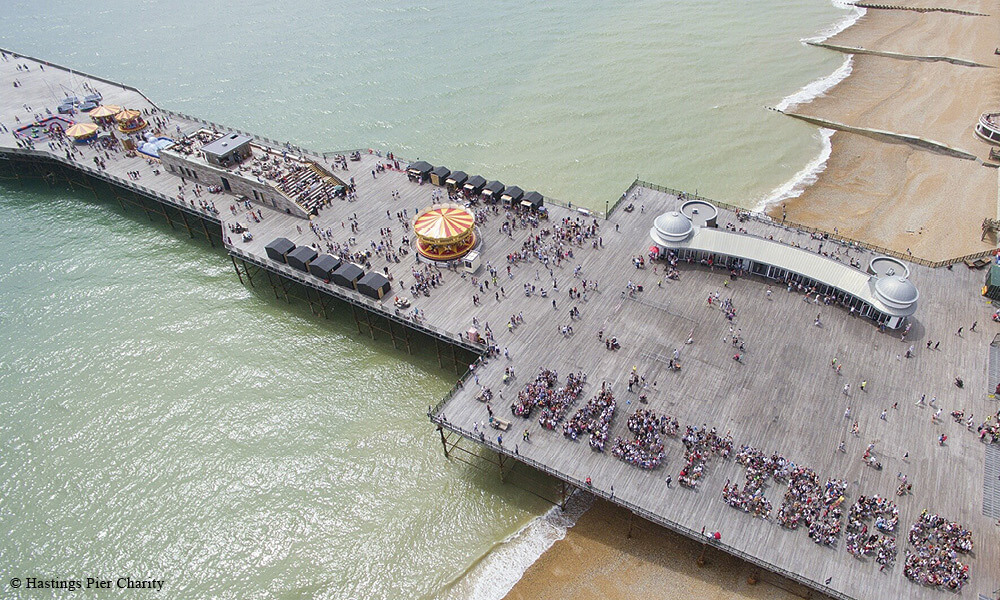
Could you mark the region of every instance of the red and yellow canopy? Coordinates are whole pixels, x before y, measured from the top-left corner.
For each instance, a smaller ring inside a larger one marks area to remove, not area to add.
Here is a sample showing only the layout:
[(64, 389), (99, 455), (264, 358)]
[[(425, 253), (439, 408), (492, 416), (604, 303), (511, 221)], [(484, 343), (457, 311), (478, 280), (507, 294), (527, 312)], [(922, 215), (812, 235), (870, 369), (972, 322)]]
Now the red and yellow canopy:
[(429, 242), (443, 244), (467, 238), (471, 234), (475, 224), (474, 215), (467, 209), (458, 205), (444, 205), (427, 209), (416, 217), (413, 224), (414, 232), (418, 237)]

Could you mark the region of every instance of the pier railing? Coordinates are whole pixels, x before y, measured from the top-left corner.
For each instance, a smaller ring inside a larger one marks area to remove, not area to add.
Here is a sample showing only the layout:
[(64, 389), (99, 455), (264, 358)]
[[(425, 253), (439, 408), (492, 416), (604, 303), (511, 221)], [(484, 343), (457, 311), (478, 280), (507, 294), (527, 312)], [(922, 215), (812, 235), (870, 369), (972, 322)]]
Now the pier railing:
[(183, 211), (194, 216), (208, 220), (221, 227), (221, 220), (216, 213), (198, 208), (132, 181), (123, 179), (117, 176), (83, 163), (77, 162), (47, 151), (22, 148), (4, 148), (0, 151), (0, 155), (23, 158), (48, 162), (54, 162), (79, 171), (117, 186), (145, 196)]
[(0, 48), (0, 51), (5, 52), (16, 58), (20, 57), (54, 68), (65, 71), (71, 74), (78, 74), (81, 76), (99, 81), (126, 90), (133, 91), (141, 96), (154, 107), (158, 106), (150, 100), (142, 91), (135, 87), (119, 82), (66, 67), (62, 65), (28, 55), (3, 48)]
[[(823, 235), (827, 239), (850, 248), (864, 249), (933, 268), (945, 266), (968, 260), (975, 260), (991, 256), (995, 251), (987, 250), (959, 257), (937, 261), (933, 261), (813, 227), (782, 219), (778, 221), (763, 212), (757, 212), (723, 202), (641, 180), (637, 177), (622, 196), (604, 212), (604, 219), (608, 218), (621, 203), (631, 196), (636, 187), (643, 187), (677, 196), (706, 201), (755, 220), (782, 227), (790, 231), (794, 230)], [(180, 112), (162, 108), (157, 105), (136, 87), (66, 67), (62, 65), (4, 48), (0, 50), (16, 57), (22, 57), (47, 66), (85, 77), (137, 93), (160, 113), (220, 130), (239, 133), (276, 148), (281, 148), (300, 154), (325, 159), (337, 154), (349, 154), (355, 152), (369, 153), (369, 148), (337, 151), (324, 153), (287, 142), (283, 143), (256, 134), (220, 124)], [(83, 165), (68, 162), (61, 157), (49, 154), (51, 158), (80, 169), (107, 180), (114, 178), (117, 185), (124, 183), (131, 189), (142, 188)], [(571, 210), (575, 206), (546, 196), (545, 202)], [(158, 201), (164, 199), (174, 205), (187, 207), (157, 192), (150, 190), (150, 194), (159, 196)], [(600, 215), (598, 211), (576, 205), (577, 210), (585, 211), (589, 215)]]
[(959, 257), (937, 261), (933, 261), (866, 242), (821, 229), (786, 220), (777, 220), (762, 212), (758, 212), (726, 203), (702, 197), (702, 196), (643, 181), (637, 178), (622, 197), (616, 202), (615, 207), (628, 197), (636, 187), (642, 187), (688, 199), (705, 201), (738, 214), (749, 219), (782, 228), (789, 232), (802, 232), (821, 235), (826, 239), (851, 249), (866, 250), (924, 266), (934, 268), (943, 267), (968, 260), (974, 260), (988, 257), (994, 254), (994, 250), (987, 250)]
[(458, 346), (476, 355), (480, 355), (485, 351), (485, 347), (471, 343), (464, 338), (461, 333), (454, 333), (426, 323), (422, 320), (415, 320), (389, 310), (380, 302), (357, 293), (347, 292), (334, 285), (327, 284), (306, 273), (292, 268), (287, 265), (257, 256), (234, 246), (228, 244), (226, 247), (230, 254), (263, 269), (276, 273), (301, 284), (335, 297), (348, 303), (381, 316), (399, 324), (450, 344)]
[[(446, 415), (441, 412), (442, 404), (429, 414), (430, 420), (434, 423), (458, 434), (488, 449), (523, 463), (535, 469), (568, 483), (573, 486), (627, 509), (638, 516), (701, 543), (710, 545), (750, 563), (821, 592), (837, 600), (853, 600), (849, 596), (824, 584), (783, 568), (710, 537), (604, 490), (594, 487), (579, 479), (514, 451), (510, 448), (499, 443), (484, 433), (481, 437), (447, 420)], [(452, 391), (452, 395), (462, 388), (457, 386)]]

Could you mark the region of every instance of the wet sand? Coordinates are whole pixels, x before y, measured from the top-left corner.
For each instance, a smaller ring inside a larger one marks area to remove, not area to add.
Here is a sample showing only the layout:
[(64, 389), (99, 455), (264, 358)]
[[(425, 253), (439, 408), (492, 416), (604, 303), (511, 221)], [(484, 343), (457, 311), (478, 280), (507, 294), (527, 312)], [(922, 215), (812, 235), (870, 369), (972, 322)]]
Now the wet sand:
[[(950, 157), (901, 143), (890, 143), (840, 131), (832, 136), (832, 152), (825, 171), (800, 197), (783, 201), (788, 220), (850, 237), (934, 261), (966, 255), (995, 248), (995, 237), (980, 242), (982, 219), (998, 217), (998, 171), (979, 162)], [(1000, 72), (994, 68), (970, 67), (941, 62), (925, 62), (855, 54), (852, 74), (822, 97), (788, 110), (850, 125), (919, 136), (959, 148), (987, 160), (991, 146), (976, 136), (974, 129), (981, 113), (1000, 110)], [(871, 9), (855, 25), (826, 41), (831, 44), (918, 55), (949, 56), (1000, 67), (1000, 57), (993, 53), (1000, 41), (1000, 14), (986, 17)], [(964, 2), (933, 2), (924, 0), (912, 6), (940, 6), (996, 14), (995, 7), (984, 1)], [(772, 206), (769, 214), (780, 219), (782, 205)]]
[(800, 598), (806, 593), (805, 588), (767, 573), (758, 574), (763, 579), (754, 585), (747, 581), (755, 569), (750, 565), (710, 547), (705, 552), (706, 565), (698, 568), (697, 561), (703, 545), (635, 517), (632, 522), (631, 538), (627, 537), (629, 532), (628, 511), (598, 499), (568, 532), (565, 538), (557, 542), (527, 570), (521, 579), (506, 596), (506, 600), (533, 600), (537, 598), (572, 598), (576, 600), (655, 597), (668, 600), (697, 598), (708, 600), (788, 600)]
[[(839, 131), (832, 136), (832, 151), (825, 170), (802, 195), (771, 207), (770, 214), (780, 219), (783, 207), (789, 220), (934, 261), (996, 248), (995, 236), (980, 242), (982, 219), (998, 216), (998, 170), (978, 162), (949, 157), (901, 143), (890, 143)], [(630, 538), (628, 512), (600, 500), (529, 569), (505, 598), (523, 600), (546, 597), (571, 597), (579, 600), (638, 597), (728, 599), (789, 599), (805, 596), (805, 588), (765, 572), (756, 586), (747, 583), (754, 567), (709, 547), (704, 568), (696, 564), (702, 545), (635, 517)], [(988, 159), (990, 146), (975, 135), (974, 128), (982, 112), (1000, 111), (1000, 70), (864, 55), (855, 55), (851, 75), (822, 97), (788, 110), (855, 126), (887, 130), (932, 139)], [(917, 0), (908, 6), (943, 7), (988, 13), (989, 17), (872, 9), (855, 24), (826, 43), (907, 54), (949, 56), (1000, 67), (1000, 57), (992, 52), (1000, 43), (1000, 11), (985, 1)]]

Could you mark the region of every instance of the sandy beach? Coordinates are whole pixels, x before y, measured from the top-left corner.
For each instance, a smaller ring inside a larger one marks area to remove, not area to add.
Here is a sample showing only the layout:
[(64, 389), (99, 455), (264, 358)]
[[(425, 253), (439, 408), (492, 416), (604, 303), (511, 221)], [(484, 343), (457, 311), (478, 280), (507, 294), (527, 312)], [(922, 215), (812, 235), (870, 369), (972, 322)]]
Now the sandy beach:
[[(839, 234), (935, 261), (995, 248), (995, 237), (980, 241), (983, 218), (997, 216), (997, 169), (981, 164), (988, 159), (990, 146), (975, 135), (974, 128), (981, 113), (1000, 109), (1000, 76), (995, 69), (867, 55), (854, 55), (852, 74), (824, 96), (786, 111), (856, 126), (924, 137), (977, 155), (981, 161), (954, 158), (902, 143), (889, 143), (840, 130), (832, 136), (832, 153), (825, 169), (800, 197), (783, 201), (788, 220)], [(830, 44), (922, 56), (948, 56), (994, 66), (1000, 65), (1000, 56), (993, 54), (1000, 37), (1000, 17), (870, 9), (856, 24), (825, 42)], [(996, 7), (984, 1), (943, 3), (925, 0), (912, 6), (938, 6), (987, 13)], [(780, 219), (782, 204), (771, 207), (770, 214)]]
[(747, 580), (756, 569), (746, 563), (711, 548), (706, 551), (704, 567), (697, 567), (697, 560), (702, 551), (700, 544), (638, 518), (633, 519), (629, 538), (629, 512), (599, 499), (567, 533), (564, 539), (557, 542), (527, 570), (522, 578), (506, 596), (507, 600), (566, 597), (580, 600), (613, 598), (654, 597), (668, 599), (743, 600), (789, 600), (806, 594), (804, 588), (770, 574), (760, 574), (761, 581), (751, 586)]
[[(831, 155), (817, 181), (797, 197), (772, 206), (768, 212), (779, 219), (784, 208), (788, 221), (821, 229), (933, 261), (967, 255), (997, 247), (994, 235), (980, 241), (982, 219), (998, 217), (998, 169), (983, 165), (991, 146), (976, 136), (974, 129), (981, 113), (1000, 110), (1000, 75), (996, 69), (869, 55), (854, 55), (852, 74), (825, 95), (786, 111), (851, 125), (924, 137), (977, 155), (980, 161), (954, 158), (902, 143), (892, 143), (841, 131), (833, 134)], [(508, 600), (525, 600), (538, 597), (619, 598), (654, 595), (664, 598), (751, 599), (784, 599), (804, 596), (806, 591), (793, 583), (765, 572), (757, 585), (747, 584), (754, 567), (709, 548), (705, 567), (695, 565), (702, 545), (637, 518), (633, 520), (629, 539), (629, 512), (599, 500), (567, 534), (530, 567), (507, 596)], [(971, 16), (946, 13), (871, 9), (855, 24), (825, 43), (920, 56), (948, 56), (1000, 67), (1000, 57), (993, 52), (1000, 43), (1000, 17), (994, 4), (985, 1), (919, 0), (908, 6), (953, 8), (993, 15)]]

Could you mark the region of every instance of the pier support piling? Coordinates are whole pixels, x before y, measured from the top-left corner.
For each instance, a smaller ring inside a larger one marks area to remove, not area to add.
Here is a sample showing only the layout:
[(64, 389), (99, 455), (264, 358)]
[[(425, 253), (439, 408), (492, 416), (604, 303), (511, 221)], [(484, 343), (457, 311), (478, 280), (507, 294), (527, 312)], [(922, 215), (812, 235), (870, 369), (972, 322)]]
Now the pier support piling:
[(231, 260), (235, 271), (240, 281), (241, 285), (246, 285), (241, 274), (240, 273), (239, 269), (234, 257), (230, 255)]
[(179, 211), (183, 222), (185, 226), (188, 231), (190, 237), (193, 239), (194, 235), (190, 225), (187, 219), (184, 211)]
[(446, 458), (450, 458), (446, 440), (443, 428), (441, 425), (438, 425), (437, 430), (439, 432), (441, 441), (443, 446), (444, 452)]

